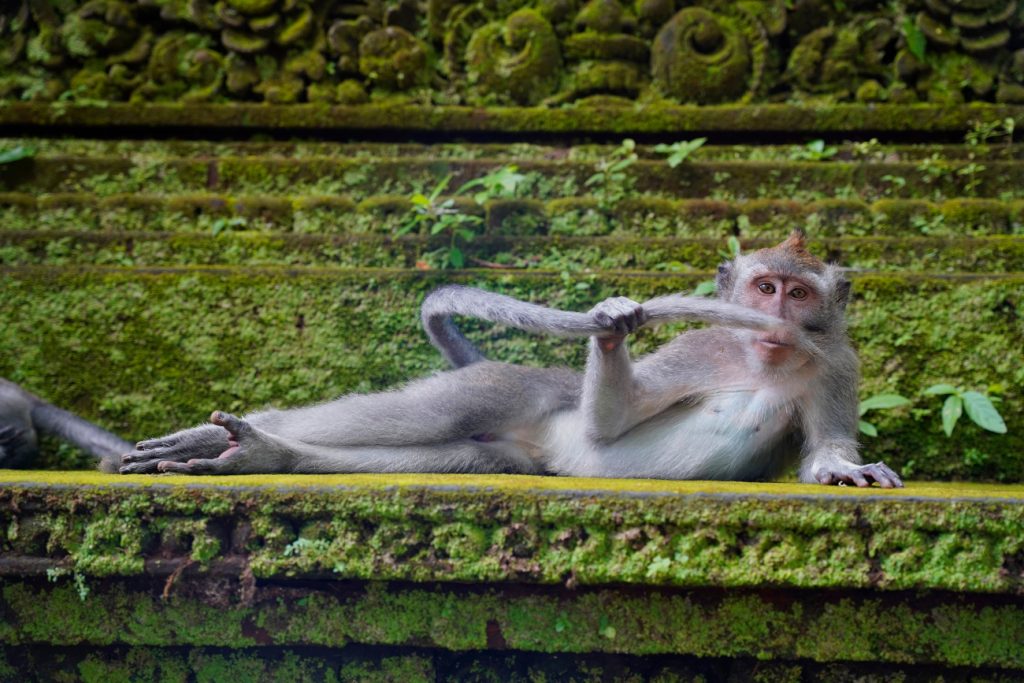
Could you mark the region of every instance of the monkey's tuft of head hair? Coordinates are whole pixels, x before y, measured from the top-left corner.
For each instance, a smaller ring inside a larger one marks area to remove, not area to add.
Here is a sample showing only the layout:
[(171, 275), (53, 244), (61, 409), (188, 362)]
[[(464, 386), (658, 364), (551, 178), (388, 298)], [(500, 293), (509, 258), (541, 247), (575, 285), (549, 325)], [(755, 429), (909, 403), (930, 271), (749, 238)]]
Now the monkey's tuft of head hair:
[[(795, 265), (797, 268), (819, 274), (825, 273), (826, 265), (823, 261), (809, 252), (806, 247), (806, 235), (802, 229), (794, 229), (783, 243), (776, 246), (759, 250), (752, 255), (757, 258), (763, 263), (770, 266), (788, 264)], [(774, 270), (783, 270), (780, 266)]]

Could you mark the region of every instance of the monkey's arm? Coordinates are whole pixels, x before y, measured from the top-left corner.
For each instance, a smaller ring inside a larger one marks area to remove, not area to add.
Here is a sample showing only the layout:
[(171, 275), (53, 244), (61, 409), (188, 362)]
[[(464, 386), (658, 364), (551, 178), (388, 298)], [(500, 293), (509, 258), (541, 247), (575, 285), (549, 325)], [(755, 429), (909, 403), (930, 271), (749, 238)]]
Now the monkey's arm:
[(834, 355), (825, 374), (819, 378), (815, 389), (801, 407), (802, 430), (805, 438), (800, 469), (800, 480), (808, 483), (837, 484), (854, 484), (860, 487), (869, 486), (873, 480), (884, 488), (902, 487), (903, 483), (898, 474), (881, 462), (863, 465), (857, 449), (858, 417), (858, 364), (855, 352), (847, 345), (834, 349)]
[[(503, 295), (458, 285), (451, 285), (434, 290), (423, 301), (421, 317), (430, 340), (453, 366), (460, 367), (482, 360), (483, 356), (450, 320), (453, 315), (472, 317), (509, 325), (522, 330), (563, 337), (586, 337), (615, 332), (591, 314), (562, 311), (522, 301)], [(710, 298), (669, 295), (652, 299), (644, 303), (644, 325), (683, 321), (702, 322), (725, 326), (763, 330), (785, 328), (798, 347), (810, 355), (820, 355), (820, 349), (797, 328), (783, 320), (747, 307)]]

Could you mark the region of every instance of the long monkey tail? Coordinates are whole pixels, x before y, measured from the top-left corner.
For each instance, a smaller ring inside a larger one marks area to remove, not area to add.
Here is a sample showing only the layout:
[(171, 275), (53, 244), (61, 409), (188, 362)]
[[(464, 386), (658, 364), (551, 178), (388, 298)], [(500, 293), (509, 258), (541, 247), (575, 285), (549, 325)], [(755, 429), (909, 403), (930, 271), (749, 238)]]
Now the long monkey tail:
[(101, 461), (101, 468), (110, 471), (109, 466), (117, 467), (113, 460), (134, 447), (127, 441), (76, 415), (53, 405), (47, 402), (16, 384), (0, 377), (0, 390), (19, 397), (28, 404), (32, 423), (38, 431), (54, 435), (77, 446)]
[[(586, 313), (562, 311), (518, 300), (511, 297), (461, 285), (449, 285), (431, 292), (424, 300), (421, 310), (421, 318), (431, 342), (455, 368), (462, 367), (484, 359), (483, 354), (464, 336), (451, 319), (455, 315), (477, 318), (510, 326), (527, 331), (567, 338), (592, 336), (610, 331), (597, 323)], [(649, 317), (645, 326), (682, 321), (702, 322), (724, 326), (763, 330), (786, 328), (793, 336), (802, 350), (818, 357), (821, 350), (791, 323), (746, 307), (715, 299), (668, 295), (654, 298), (641, 304)]]

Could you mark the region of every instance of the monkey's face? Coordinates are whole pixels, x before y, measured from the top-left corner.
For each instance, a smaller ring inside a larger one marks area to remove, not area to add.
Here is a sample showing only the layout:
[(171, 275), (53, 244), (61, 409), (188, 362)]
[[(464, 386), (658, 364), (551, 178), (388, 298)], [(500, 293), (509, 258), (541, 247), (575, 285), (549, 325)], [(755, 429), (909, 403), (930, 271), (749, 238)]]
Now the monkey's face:
[[(788, 321), (805, 329), (814, 329), (817, 325), (817, 319), (822, 309), (822, 297), (817, 284), (809, 277), (798, 277), (791, 274), (775, 272), (763, 269), (755, 269), (745, 281), (744, 285), (736, 294), (737, 302), (768, 314)], [(797, 352), (792, 335), (780, 330), (776, 331), (750, 332), (750, 342), (757, 357), (762, 363), (772, 366), (780, 366), (785, 364), (802, 365), (808, 358)]]

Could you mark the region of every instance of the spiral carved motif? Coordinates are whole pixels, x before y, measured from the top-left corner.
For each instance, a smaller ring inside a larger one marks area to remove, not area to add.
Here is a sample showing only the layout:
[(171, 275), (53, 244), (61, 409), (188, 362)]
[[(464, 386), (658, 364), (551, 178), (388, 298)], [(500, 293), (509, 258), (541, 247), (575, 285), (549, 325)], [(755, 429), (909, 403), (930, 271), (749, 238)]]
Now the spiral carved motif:
[(674, 15), (660, 30), (654, 40), (651, 58), (651, 72), (656, 85), (662, 93), (683, 102), (711, 104), (739, 99), (749, 92), (755, 60), (740, 21), (699, 8), (686, 8)]
[(561, 73), (562, 61), (558, 40), (550, 24), (538, 13), (532, 10), (521, 10), (511, 15), (503, 22), (495, 22), (485, 25), (474, 33), (466, 49), (467, 72), (470, 80), (483, 94), (503, 95), (519, 104), (536, 104), (556, 90)]

